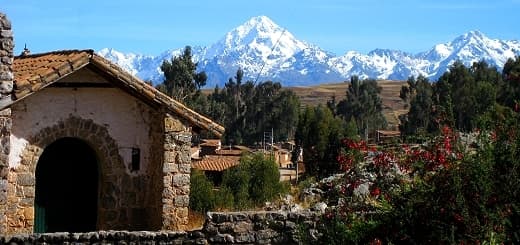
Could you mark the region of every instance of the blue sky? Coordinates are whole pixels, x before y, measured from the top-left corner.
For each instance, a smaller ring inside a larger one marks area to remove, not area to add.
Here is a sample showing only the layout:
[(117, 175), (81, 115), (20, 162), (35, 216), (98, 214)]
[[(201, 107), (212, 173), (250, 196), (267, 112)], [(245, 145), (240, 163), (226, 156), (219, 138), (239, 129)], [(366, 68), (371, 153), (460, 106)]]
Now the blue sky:
[(437, 43), (447, 42), (462, 34), (472, 30), (479, 30), (491, 38), (520, 40), (520, 0), (498, 0), (492, 1), (470, 0), (269, 0), (248, 1), (238, 0), (203, 0), (195, 1), (159, 0), (135, 1), (105, 0), (73, 1), (54, 0), (50, 1), (34, 0), (3, 0), (0, 6), (0, 12), (6, 13), (12, 24), (15, 37), (15, 53), (20, 53), (25, 43), (33, 53), (65, 49), (84, 49), (88, 48), (96, 50), (107, 47), (126, 52), (155, 55), (168, 49), (181, 48), (187, 45), (209, 45), (219, 40), (229, 31), (254, 16), (265, 15), (290, 32), (297, 38), (317, 45), (326, 50), (340, 55), (351, 50), (366, 53), (376, 48), (398, 49), (414, 53), (427, 50)]

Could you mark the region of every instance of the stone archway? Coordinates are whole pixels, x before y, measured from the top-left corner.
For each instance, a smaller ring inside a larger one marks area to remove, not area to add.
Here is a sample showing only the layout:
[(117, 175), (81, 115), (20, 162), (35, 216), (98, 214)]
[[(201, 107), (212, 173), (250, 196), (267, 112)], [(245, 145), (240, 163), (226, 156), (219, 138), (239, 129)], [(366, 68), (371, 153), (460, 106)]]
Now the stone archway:
[(57, 140), (45, 148), (37, 163), (35, 175), (36, 176), (35, 193), (35, 209), (34, 232), (38, 233), (68, 231), (69, 232), (86, 232), (96, 230), (96, 226), (98, 209), (98, 184), (99, 186), (98, 162), (97, 157), (94, 151), (88, 144), (81, 140), (76, 138), (66, 137)]
[(33, 232), (34, 227), (36, 170), (37, 164), (45, 149), (53, 143), (63, 138), (73, 138), (78, 139), (90, 146), (97, 157), (98, 169), (98, 187), (97, 220), (96, 229), (102, 230), (115, 229), (122, 225), (119, 219), (121, 203), (120, 196), (122, 192), (121, 185), (125, 168), (122, 157), (120, 156), (117, 143), (110, 135), (106, 127), (96, 124), (92, 120), (72, 116), (60, 121), (54, 125), (41, 130), (30, 138), (21, 156), (20, 166), (10, 173), (9, 188), (13, 190), (22, 190), (10, 197), (16, 207), (6, 212), (8, 223), (8, 232), (12, 231), (29, 233)]

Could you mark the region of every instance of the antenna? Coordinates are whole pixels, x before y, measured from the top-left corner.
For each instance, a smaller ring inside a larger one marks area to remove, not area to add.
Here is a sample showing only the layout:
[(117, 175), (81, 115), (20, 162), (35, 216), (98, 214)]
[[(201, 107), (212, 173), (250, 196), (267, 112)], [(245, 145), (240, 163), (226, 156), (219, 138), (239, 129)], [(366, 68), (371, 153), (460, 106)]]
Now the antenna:
[[(274, 49), (278, 44), (280, 42), (281, 38), (286, 31), (286, 29), (283, 29), (283, 30), (275, 43), (271, 49), (269, 55), (267, 56), (271, 55)], [(260, 76), (262, 71), (265, 66), (266, 62), (264, 61), (262, 66), (259, 72), (258, 73), (256, 78), (253, 84), (256, 85), (257, 82)]]

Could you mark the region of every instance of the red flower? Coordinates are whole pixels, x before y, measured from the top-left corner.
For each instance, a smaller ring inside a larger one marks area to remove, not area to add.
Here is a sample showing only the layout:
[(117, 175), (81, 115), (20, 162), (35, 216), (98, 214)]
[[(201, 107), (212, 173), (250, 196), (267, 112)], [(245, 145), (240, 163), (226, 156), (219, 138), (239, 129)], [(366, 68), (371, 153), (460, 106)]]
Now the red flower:
[(376, 238), (374, 238), (370, 243), (370, 245), (382, 245), (382, 241), (380, 239)]
[(371, 190), (370, 194), (372, 195), (370, 196), (376, 197), (380, 195), (381, 194), (381, 190), (377, 187), (375, 187), (375, 188)]
[(459, 214), (454, 214), (454, 216), (453, 216), (456, 222), (460, 223), (464, 221), (463, 217)]

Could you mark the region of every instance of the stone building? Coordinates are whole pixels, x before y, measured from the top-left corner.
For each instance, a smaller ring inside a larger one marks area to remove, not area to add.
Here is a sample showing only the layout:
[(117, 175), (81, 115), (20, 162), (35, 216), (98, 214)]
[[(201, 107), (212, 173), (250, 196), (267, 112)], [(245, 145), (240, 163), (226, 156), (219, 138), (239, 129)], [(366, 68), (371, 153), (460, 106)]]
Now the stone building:
[(14, 58), (11, 26), (5, 15), (0, 13), (0, 229), (0, 234), (67, 231), (76, 232), (96, 230), (183, 230), (188, 220), (190, 157), (191, 134), (200, 130), (208, 130), (218, 137), (223, 133), (224, 128), (167, 96), (96, 54), (91, 50), (77, 50), (59, 51), (32, 55), (25, 53)]

